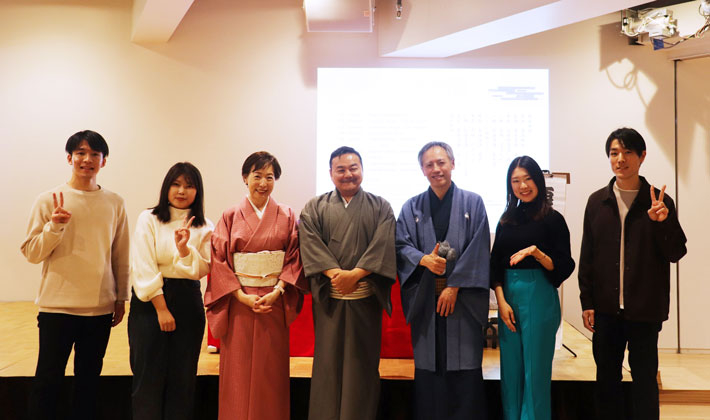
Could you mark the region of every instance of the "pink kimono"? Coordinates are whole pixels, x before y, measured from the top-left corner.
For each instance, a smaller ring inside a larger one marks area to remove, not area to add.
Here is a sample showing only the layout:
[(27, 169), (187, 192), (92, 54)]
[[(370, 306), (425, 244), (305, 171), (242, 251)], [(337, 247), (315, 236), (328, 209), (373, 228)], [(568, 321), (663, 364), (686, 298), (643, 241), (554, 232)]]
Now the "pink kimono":
[[(244, 198), (241, 203), (225, 212), (217, 224), (212, 237), (212, 254), (211, 279), (207, 286), (205, 301), (207, 316), (213, 335), (221, 340), (219, 391), (219, 419), (290, 419), (289, 324), (295, 319), (301, 308), (303, 300), (302, 291), (307, 289), (300, 258), (296, 215), (290, 207), (278, 204), (273, 198), (269, 199), (261, 220), (257, 216), (248, 199)], [(271, 251), (281, 250), (285, 252), (283, 269), (279, 278), (286, 283), (285, 294), (274, 303), (272, 312), (265, 314), (257, 314), (237, 300), (233, 293), (241, 288), (245, 293), (263, 295), (273, 291), (273, 287), (253, 287), (241, 286), (233, 268), (233, 254), (237, 252), (257, 252), (266, 250)]]

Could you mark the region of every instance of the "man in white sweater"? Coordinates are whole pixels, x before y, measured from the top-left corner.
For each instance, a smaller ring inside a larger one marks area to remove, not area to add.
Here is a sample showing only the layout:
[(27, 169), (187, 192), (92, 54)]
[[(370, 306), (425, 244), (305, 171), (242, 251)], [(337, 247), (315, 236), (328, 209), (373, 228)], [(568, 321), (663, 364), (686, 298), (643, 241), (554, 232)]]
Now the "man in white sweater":
[(129, 232), (123, 198), (97, 185), (97, 173), (107, 163), (108, 145), (100, 134), (87, 130), (71, 135), (66, 144), (67, 160), (72, 169), (71, 180), (39, 195), (34, 204), (30, 217), (27, 236), (21, 247), (22, 252), (30, 263), (43, 263), (40, 288), (35, 302), (39, 307), (38, 323), (40, 340), (39, 354), (30, 406), (31, 418), (48, 419), (57, 417), (57, 403), (62, 387), (67, 361), (73, 346), (75, 386), (72, 419), (93, 419), (97, 417), (97, 396), (98, 384), (111, 327), (120, 324), (125, 312), (125, 302), (129, 296)]

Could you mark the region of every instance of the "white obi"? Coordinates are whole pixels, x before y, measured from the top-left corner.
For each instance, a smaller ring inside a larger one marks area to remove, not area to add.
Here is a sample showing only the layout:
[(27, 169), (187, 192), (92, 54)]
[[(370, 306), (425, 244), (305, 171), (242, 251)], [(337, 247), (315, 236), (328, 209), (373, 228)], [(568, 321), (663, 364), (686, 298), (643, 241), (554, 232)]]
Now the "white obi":
[(234, 253), (233, 258), (234, 270), (242, 286), (255, 287), (272, 287), (278, 283), (278, 277), (282, 272), (285, 255), (285, 251), (263, 251), (255, 253)]

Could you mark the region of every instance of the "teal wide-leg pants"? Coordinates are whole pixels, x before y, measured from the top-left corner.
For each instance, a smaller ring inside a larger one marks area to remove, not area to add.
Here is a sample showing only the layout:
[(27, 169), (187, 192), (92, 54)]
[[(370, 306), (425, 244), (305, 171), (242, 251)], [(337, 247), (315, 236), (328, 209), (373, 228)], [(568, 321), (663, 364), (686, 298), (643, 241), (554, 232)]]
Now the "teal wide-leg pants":
[(511, 306), (514, 312), (517, 332), (511, 332), (503, 322), (499, 323), (501, 374), (501, 393), (504, 417), (507, 420), (549, 420), (551, 416), (551, 375), (556, 333), (561, 320), (560, 305), (557, 290), (546, 278), (541, 269), (508, 269), (503, 287), (506, 300)]

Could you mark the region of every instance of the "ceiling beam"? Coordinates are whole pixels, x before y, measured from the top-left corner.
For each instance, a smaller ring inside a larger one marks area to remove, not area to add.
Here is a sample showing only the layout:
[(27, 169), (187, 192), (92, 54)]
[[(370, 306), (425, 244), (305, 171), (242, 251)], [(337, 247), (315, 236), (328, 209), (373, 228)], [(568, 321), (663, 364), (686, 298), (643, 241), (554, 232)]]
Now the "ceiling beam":
[[(578, 22), (644, 3), (644, 0), (592, 0), (525, 1), (517, 4), (526, 6), (523, 10), (510, 7), (511, 2), (504, 1), (492, 2), (485, 0), (486, 6), (442, 8), (444, 3), (458, 3), (453, 0), (411, 0), (406, 3), (402, 20), (396, 20), (393, 13), (388, 13), (389, 7), (378, 7), (379, 42), (379, 54), (385, 57), (447, 57)], [(466, 28), (458, 29), (446, 22), (461, 22), (470, 21)], [(483, 0), (470, 0), (466, 3), (473, 6)], [(386, 0), (386, 3), (394, 4), (394, 0)], [(448, 27), (454, 30), (441, 31)]]
[(136, 43), (165, 43), (171, 38), (176, 29), (195, 0), (134, 0), (132, 13), (133, 17), (132, 21), (133, 25), (132, 29), (131, 40)]

